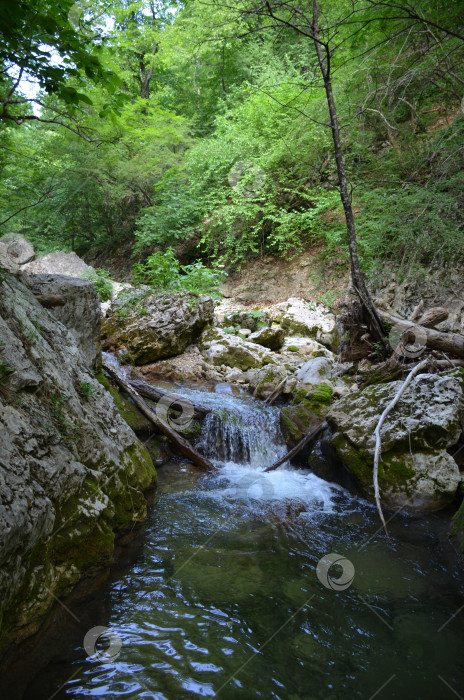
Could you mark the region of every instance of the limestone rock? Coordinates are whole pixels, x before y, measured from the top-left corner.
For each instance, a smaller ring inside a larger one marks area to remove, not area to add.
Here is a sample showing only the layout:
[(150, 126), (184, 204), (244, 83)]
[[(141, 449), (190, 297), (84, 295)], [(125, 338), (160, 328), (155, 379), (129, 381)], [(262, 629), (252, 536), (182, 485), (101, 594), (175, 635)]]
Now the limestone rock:
[(292, 393), (292, 400), (288, 406), (281, 409), (281, 422), (283, 431), (286, 437), (288, 446), (292, 447), (302, 439), (309, 429), (321, 423), (327, 412), (332, 400), (333, 394), (332, 388), (326, 384), (320, 384), (309, 387), (298, 383), (295, 387)]
[(250, 341), (273, 350), (277, 350), (283, 346), (285, 338), (284, 330), (281, 327), (276, 326), (272, 327), (262, 328), (250, 335), (248, 339)]
[(146, 500), (142, 492), (156, 482), (156, 472), (146, 450), (119, 414), (110, 395), (86, 367), (72, 335), (50, 312), (41, 307), (31, 291), (10, 275), (2, 274), (0, 281), (0, 364), (2, 368), (0, 404), (0, 649), (35, 632), (55, 600), (70, 591), (86, 570), (94, 566), (108, 566), (112, 559), (116, 532), (128, 530), (146, 515)]
[(296, 374), (297, 379), (304, 384), (310, 384), (315, 385), (323, 383), (330, 384), (335, 372), (334, 363), (329, 359), (325, 357), (314, 357), (303, 364)]
[(252, 368), (259, 368), (274, 362), (272, 356), (262, 347), (216, 328), (209, 327), (203, 333), (200, 339), (200, 348), (205, 359), (212, 364), (216, 366), (226, 365), (228, 367), (234, 367), (245, 371)]
[(281, 366), (270, 365), (264, 368), (248, 370), (247, 377), (249, 381), (250, 389), (254, 390), (254, 395), (261, 399), (267, 398), (288, 375), (287, 370)]
[[(379, 481), (382, 503), (391, 507), (404, 505), (416, 510), (434, 510), (449, 504), (455, 496), (460, 480), (458, 467), (453, 458), (446, 452), (446, 448), (455, 444), (461, 433), (461, 419), (464, 411), (463, 380), (460, 373), (448, 375), (418, 375), (387, 418), (382, 431), (382, 456), (379, 472)], [(377, 385), (344, 397), (333, 405), (326, 417), (334, 433), (332, 442), (351, 474), (355, 476), (364, 494), (369, 498), (373, 498), (372, 473), (375, 442), (374, 431), (381, 413), (400, 387), (402, 382), (397, 381), (384, 385)]]
[(259, 310), (248, 310), (241, 309), (241, 310), (233, 311), (224, 315), (224, 323), (228, 325), (237, 326), (248, 329), (252, 332), (256, 331), (261, 327), (268, 326), (270, 323), (270, 317), (266, 312)]
[(274, 305), (270, 310), (271, 319), (277, 321), (284, 328), (286, 335), (307, 336), (323, 342), (324, 345), (335, 346), (337, 341), (337, 333), (335, 321), (335, 317), (325, 306), (318, 304), (311, 304), (299, 298), (291, 298), (284, 302)]
[(20, 236), (14, 235), (8, 235), (0, 238), (0, 267), (10, 272), (16, 273), (24, 264), (32, 260), (35, 256), (34, 250), (30, 243)]
[(21, 274), (21, 279), (36, 295), (61, 295), (65, 297), (67, 303), (63, 306), (50, 309), (50, 313), (63, 323), (72, 334), (79, 349), (83, 360), (87, 367), (99, 369), (101, 362), (101, 351), (100, 347), (101, 331), (100, 301), (93, 285), (90, 281), (64, 275), (41, 274), (27, 275)]
[(84, 275), (93, 272), (94, 268), (86, 264), (75, 252), (67, 253), (59, 251), (42, 256), (33, 261), (28, 263), (22, 267), (22, 271), (32, 274), (50, 274), (65, 275), (71, 277), (83, 278)]
[(112, 347), (116, 349), (124, 348), (126, 358), (137, 365), (149, 364), (158, 360), (178, 355), (184, 352), (189, 344), (196, 339), (206, 324), (213, 320), (214, 308), (213, 298), (203, 295), (198, 296), (185, 292), (166, 294), (154, 294), (144, 298), (140, 303), (120, 313), (121, 308), (116, 303), (112, 306), (102, 324), (102, 331), (104, 338), (104, 349)]
[(337, 359), (336, 355), (328, 349), (321, 343), (312, 338), (299, 336), (291, 336), (285, 338), (283, 349), (285, 352), (289, 347), (298, 349), (296, 350), (299, 354), (314, 357), (326, 357), (335, 362)]

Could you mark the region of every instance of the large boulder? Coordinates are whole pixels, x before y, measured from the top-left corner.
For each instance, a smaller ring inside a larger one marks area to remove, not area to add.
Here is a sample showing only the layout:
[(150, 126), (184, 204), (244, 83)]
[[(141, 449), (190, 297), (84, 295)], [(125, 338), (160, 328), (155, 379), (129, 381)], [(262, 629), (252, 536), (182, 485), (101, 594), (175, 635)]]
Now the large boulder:
[(332, 384), (332, 379), (335, 374), (335, 366), (333, 361), (327, 357), (317, 356), (307, 361), (296, 373), (297, 379), (302, 383), (308, 385), (316, 385), (324, 383), (328, 384)]
[(67, 253), (59, 251), (42, 256), (22, 266), (22, 271), (32, 274), (50, 274), (65, 275), (70, 277), (83, 278), (90, 273), (94, 272), (94, 268), (86, 264), (75, 252)]
[(265, 327), (258, 330), (248, 336), (248, 341), (255, 343), (272, 350), (278, 350), (284, 345), (285, 337), (285, 331), (280, 327), (275, 326), (271, 327)]
[(158, 360), (178, 355), (184, 352), (189, 344), (197, 338), (207, 323), (212, 321), (214, 313), (214, 302), (211, 297), (203, 295), (198, 296), (187, 292), (178, 292), (167, 294), (154, 294), (144, 298), (132, 306), (113, 304), (102, 324), (102, 332), (104, 339), (104, 349), (112, 348), (123, 351), (125, 359), (137, 365), (149, 364)]
[(272, 320), (278, 322), (285, 331), (286, 335), (305, 336), (315, 339), (327, 346), (335, 348), (338, 336), (336, 328), (335, 317), (326, 307), (320, 304), (311, 303), (299, 298), (291, 298), (286, 301), (275, 305), (269, 309), (269, 314)]
[(92, 283), (87, 280), (56, 274), (42, 274), (26, 275), (22, 273), (21, 280), (37, 295), (64, 296), (66, 303), (62, 306), (55, 307), (49, 310), (57, 319), (63, 323), (72, 334), (79, 349), (83, 360), (87, 367), (99, 369), (101, 362), (101, 325), (100, 302), (98, 295)]
[(328, 384), (316, 384), (312, 386), (305, 386), (298, 382), (292, 392), (292, 400), (288, 405), (281, 409), (281, 424), (288, 446), (292, 447), (298, 443), (310, 429), (320, 424), (324, 418), (332, 401), (333, 395), (333, 390)]
[[(460, 480), (459, 470), (456, 463), (446, 450), (457, 442), (462, 431), (461, 422), (464, 410), (463, 386), (464, 379), (461, 371), (449, 375), (418, 375), (402, 396), (397, 404), (387, 417), (382, 430), (382, 454), (379, 471), (379, 481), (382, 503), (389, 507), (405, 506), (417, 510), (434, 510), (446, 506), (454, 499)], [(366, 497), (373, 499), (373, 460), (375, 445), (374, 432), (381, 413), (396, 394), (402, 382), (398, 381), (383, 385), (372, 386), (359, 393), (347, 395), (333, 405), (326, 417), (333, 432), (332, 443), (349, 471), (356, 479)]]
[(249, 342), (237, 336), (225, 332), (217, 328), (209, 327), (203, 333), (199, 342), (201, 351), (206, 360), (213, 365), (218, 366), (224, 365), (230, 367), (237, 368), (245, 371), (252, 368), (259, 368), (275, 362), (269, 352), (264, 348), (254, 343)]
[(30, 243), (20, 236), (16, 235), (7, 235), (0, 238), (0, 267), (10, 272), (15, 273), (25, 264), (32, 260), (35, 256), (34, 250)]
[(242, 329), (247, 329), (254, 332), (261, 328), (268, 326), (270, 323), (270, 317), (266, 312), (257, 309), (251, 310), (240, 309), (225, 314), (223, 318), (223, 323), (228, 326), (239, 327)]
[(157, 481), (155, 469), (146, 449), (121, 417), (111, 397), (85, 365), (73, 336), (58, 320), (41, 306), (31, 292), (14, 277), (3, 274), (0, 281), (0, 653), (9, 643), (23, 639), (37, 630), (51, 606), (70, 591), (86, 572), (112, 562), (116, 534), (130, 531), (146, 515), (146, 500), (143, 492)]
[(249, 382), (249, 388), (253, 391), (253, 395), (261, 399), (265, 399), (282, 383), (284, 379), (288, 380), (290, 376), (287, 370), (282, 365), (269, 365), (260, 369), (251, 369), (247, 371), (246, 376)]

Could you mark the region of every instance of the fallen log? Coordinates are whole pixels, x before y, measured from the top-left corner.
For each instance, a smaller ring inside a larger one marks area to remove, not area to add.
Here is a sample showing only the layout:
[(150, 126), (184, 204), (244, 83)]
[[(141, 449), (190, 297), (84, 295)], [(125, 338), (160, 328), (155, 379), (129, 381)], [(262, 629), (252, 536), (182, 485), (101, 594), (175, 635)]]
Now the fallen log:
[(40, 304), (45, 308), (52, 308), (64, 306), (66, 303), (66, 298), (61, 295), (42, 295), (38, 294), (34, 295)]
[(412, 334), (421, 344), (428, 348), (442, 351), (456, 356), (459, 358), (464, 358), (464, 336), (454, 333), (449, 333), (441, 332), (431, 328), (427, 328), (416, 323), (391, 314), (381, 310), (377, 310), (382, 321), (393, 326), (398, 334), (405, 337)]
[(209, 407), (194, 403), (184, 397), (175, 393), (161, 390), (141, 380), (128, 380), (130, 385), (143, 397), (156, 401), (167, 398), (172, 401), (171, 408), (175, 410), (182, 410), (187, 400), (194, 409), (194, 417), (203, 417), (212, 410)]
[(464, 360), (454, 359), (438, 359), (433, 361), (433, 365), (439, 369), (443, 369), (459, 367), (464, 367)]
[(193, 463), (207, 471), (212, 471), (217, 469), (209, 460), (198, 453), (188, 441), (180, 435), (150, 409), (140, 395), (116, 369), (103, 359), (102, 366), (114, 380), (130, 397), (134, 403), (147, 418), (165, 435), (174, 443), (181, 453), (190, 459)]
[(327, 427), (327, 423), (324, 420), (323, 422), (308, 432), (296, 446), (294, 447), (282, 458), (269, 467), (264, 470), (265, 473), (273, 471), (283, 464), (285, 462), (291, 459), (299, 453), (310, 441), (314, 439)]
[(414, 319), (417, 324), (423, 326), (427, 328), (434, 328), (438, 324), (447, 319), (449, 315), (449, 311), (443, 307), (433, 307), (420, 316), (417, 320)]

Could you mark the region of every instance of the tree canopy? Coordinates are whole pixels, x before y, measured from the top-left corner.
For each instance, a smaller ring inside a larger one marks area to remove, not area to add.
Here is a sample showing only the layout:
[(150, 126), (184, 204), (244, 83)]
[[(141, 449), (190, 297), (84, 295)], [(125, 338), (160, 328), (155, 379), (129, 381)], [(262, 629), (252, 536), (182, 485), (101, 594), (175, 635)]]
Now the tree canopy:
[[(0, 233), (20, 232), (30, 238), (39, 250), (111, 251), (127, 240), (133, 251), (145, 256), (175, 246), (187, 263), (196, 258), (215, 259), (232, 268), (264, 253), (291, 259), (310, 247), (333, 266), (346, 265), (348, 250), (326, 98), (313, 39), (312, 2), (225, 0), (175, 2), (147, 0), (28, 2), (0, 3), (0, 103)], [(346, 0), (319, 2), (321, 43), (330, 46), (331, 77), (350, 197), (356, 221), (360, 261), (365, 272), (372, 274), (388, 260), (422, 275), (434, 261), (457, 260), (463, 252), (464, 132), (464, 3)]]

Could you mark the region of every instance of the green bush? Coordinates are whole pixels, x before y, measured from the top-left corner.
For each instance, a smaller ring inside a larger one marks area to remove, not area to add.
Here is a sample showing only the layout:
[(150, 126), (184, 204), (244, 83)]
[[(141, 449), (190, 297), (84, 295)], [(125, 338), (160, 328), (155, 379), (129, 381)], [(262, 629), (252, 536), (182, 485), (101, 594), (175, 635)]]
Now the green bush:
[(168, 248), (165, 252), (158, 251), (149, 256), (143, 263), (138, 263), (133, 266), (133, 279), (136, 285), (145, 285), (155, 291), (171, 291), (184, 290), (196, 294), (207, 294), (215, 298), (221, 297), (220, 287), (226, 276), (220, 265), (216, 265), (210, 268), (204, 265), (200, 260), (188, 265), (181, 266), (172, 248)]
[(111, 299), (113, 290), (111, 282), (110, 273), (101, 268), (97, 268), (93, 271), (84, 273), (84, 278), (92, 282), (99, 297), (101, 302), (105, 302)]

